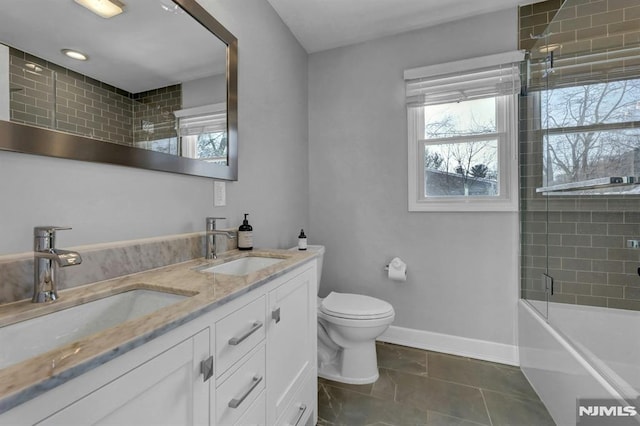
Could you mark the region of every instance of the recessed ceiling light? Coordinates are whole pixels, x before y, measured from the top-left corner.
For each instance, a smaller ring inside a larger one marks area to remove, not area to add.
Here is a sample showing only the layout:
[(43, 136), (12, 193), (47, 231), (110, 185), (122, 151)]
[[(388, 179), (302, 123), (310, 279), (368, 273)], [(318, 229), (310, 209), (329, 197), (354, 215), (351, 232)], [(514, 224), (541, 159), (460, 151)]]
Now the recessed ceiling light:
[(81, 61), (85, 61), (88, 60), (88, 56), (85, 54), (79, 51), (70, 49), (62, 49), (61, 52), (65, 55), (73, 59)]
[(92, 12), (104, 18), (110, 18), (122, 13), (124, 4), (117, 0), (73, 0), (77, 3), (88, 9)]

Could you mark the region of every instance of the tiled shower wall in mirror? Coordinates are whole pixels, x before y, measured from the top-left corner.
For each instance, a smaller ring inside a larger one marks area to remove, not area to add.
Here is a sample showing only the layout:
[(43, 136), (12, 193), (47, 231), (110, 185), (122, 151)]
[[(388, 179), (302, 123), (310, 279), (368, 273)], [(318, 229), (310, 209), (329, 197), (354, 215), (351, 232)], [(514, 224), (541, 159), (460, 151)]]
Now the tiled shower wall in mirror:
[[(529, 299), (545, 300), (545, 295), (541, 277), (546, 270), (554, 277), (554, 293), (549, 300), (556, 302), (636, 310), (640, 310), (640, 250), (627, 248), (627, 240), (640, 240), (640, 195), (551, 195), (546, 197), (536, 192), (536, 188), (543, 186), (543, 131), (540, 127), (540, 103), (531, 96), (521, 97), (520, 112), (521, 235), (522, 243), (521, 270), (522, 296)], [(529, 36), (550, 33), (547, 43), (556, 43), (562, 46), (556, 57), (572, 63), (572, 73), (579, 75), (574, 82), (586, 81), (585, 76), (593, 81), (639, 78), (640, 56), (630, 57), (619, 54), (621, 49), (633, 49), (640, 44), (640, 6), (636, 0), (600, 0), (576, 3), (557, 12), (562, 2), (556, 0), (520, 7), (520, 48), (532, 49), (536, 41)], [(573, 83), (559, 71), (554, 80), (568, 87)], [(639, 125), (638, 118), (632, 118), (628, 125), (633, 135)], [(597, 63), (592, 59), (595, 53), (606, 60)], [(617, 75), (609, 76), (610, 70), (615, 68)], [(638, 157), (631, 150), (626, 157)]]
[(181, 108), (181, 84), (174, 85), (134, 94), (96, 80), (16, 49), (10, 48), (10, 112), (12, 121), (58, 130), (109, 142), (132, 146), (146, 147), (144, 142), (176, 138), (175, 121), (172, 112)]

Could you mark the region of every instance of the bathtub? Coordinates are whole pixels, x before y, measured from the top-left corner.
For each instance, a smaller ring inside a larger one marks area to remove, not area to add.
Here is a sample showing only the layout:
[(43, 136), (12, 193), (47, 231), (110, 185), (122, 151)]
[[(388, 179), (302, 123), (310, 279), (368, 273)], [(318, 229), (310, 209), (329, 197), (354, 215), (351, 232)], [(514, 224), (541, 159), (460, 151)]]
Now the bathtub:
[[(622, 403), (628, 401), (640, 411), (640, 312), (554, 303), (549, 303), (548, 321), (534, 308), (543, 309), (541, 302), (520, 300), (518, 310), (518, 340), (520, 367), (558, 425), (576, 425), (577, 398), (614, 399)], [(640, 418), (635, 416), (636, 423), (640, 425)]]

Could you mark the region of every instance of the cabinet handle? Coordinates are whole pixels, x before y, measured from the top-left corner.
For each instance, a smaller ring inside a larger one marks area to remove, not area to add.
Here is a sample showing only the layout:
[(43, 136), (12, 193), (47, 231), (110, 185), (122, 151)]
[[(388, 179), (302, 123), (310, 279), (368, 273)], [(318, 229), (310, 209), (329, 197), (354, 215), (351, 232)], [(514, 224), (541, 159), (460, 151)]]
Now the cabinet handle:
[(229, 407), (234, 409), (238, 407), (249, 395), (258, 385), (263, 379), (263, 377), (261, 376), (255, 376), (252, 378), (252, 382), (249, 388), (241, 397), (232, 399), (228, 404)]
[(271, 314), (272, 319), (274, 319), (276, 323), (280, 322), (280, 308), (279, 308), (272, 310), (272, 316)]
[(298, 426), (299, 423), (302, 419), (307, 408), (306, 404), (301, 404), (301, 406), (299, 408), (296, 418), (292, 424), (294, 426)]
[(206, 381), (205, 382), (210, 379), (213, 375), (213, 356), (211, 356), (205, 360), (201, 361), (201, 372), (203, 375), (203, 381)]
[(246, 332), (246, 333), (239, 337), (234, 337), (228, 340), (229, 345), (237, 345), (239, 344), (246, 339), (255, 332), (262, 327), (263, 327), (263, 323), (260, 321), (255, 321), (252, 325), (251, 329)]

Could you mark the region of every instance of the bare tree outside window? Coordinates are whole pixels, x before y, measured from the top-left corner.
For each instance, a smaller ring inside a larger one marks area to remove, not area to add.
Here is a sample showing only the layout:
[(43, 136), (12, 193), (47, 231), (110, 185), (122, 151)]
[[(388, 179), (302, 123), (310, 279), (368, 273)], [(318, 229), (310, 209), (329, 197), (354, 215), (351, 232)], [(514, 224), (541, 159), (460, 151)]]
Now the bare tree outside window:
[(541, 95), (542, 127), (549, 129), (543, 136), (545, 147), (544, 167), (543, 171), (546, 186), (610, 176), (640, 176), (640, 104), (640, 80), (625, 80), (551, 89)]
[(217, 132), (213, 133), (205, 133), (198, 135), (196, 148), (197, 152), (197, 158), (202, 159), (210, 160), (213, 162), (221, 162), (225, 165), (227, 160), (227, 136), (226, 132)]
[(498, 159), (498, 144), (495, 120), (495, 98), (489, 98), (463, 102), (425, 107), (425, 143), (424, 154), (425, 176), (425, 196), (478, 196), (497, 195)]

